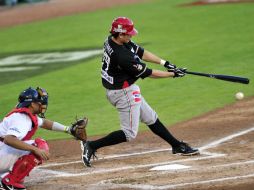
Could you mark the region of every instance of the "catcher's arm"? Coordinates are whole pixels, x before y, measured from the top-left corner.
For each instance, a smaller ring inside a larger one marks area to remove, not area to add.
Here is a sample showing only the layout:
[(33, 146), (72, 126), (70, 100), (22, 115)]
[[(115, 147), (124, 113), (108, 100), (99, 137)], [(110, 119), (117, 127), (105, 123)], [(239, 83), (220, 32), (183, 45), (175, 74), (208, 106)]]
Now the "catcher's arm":
[(47, 119), (43, 119), (43, 122), (41, 128), (42, 128), (55, 131), (60, 131), (68, 133), (72, 135), (78, 140), (86, 141), (87, 137), (86, 128), (88, 121), (88, 120), (85, 116), (84, 118), (76, 120), (71, 126), (65, 126), (57, 122), (54, 122)]

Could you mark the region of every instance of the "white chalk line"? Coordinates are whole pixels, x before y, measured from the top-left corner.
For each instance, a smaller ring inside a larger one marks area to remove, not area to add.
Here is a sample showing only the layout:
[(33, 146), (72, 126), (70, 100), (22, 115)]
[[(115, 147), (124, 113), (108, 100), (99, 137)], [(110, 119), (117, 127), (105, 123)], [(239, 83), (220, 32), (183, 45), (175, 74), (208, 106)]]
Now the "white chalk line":
[[(254, 164), (254, 160), (249, 160), (247, 161), (237, 162), (226, 164), (220, 164), (211, 166), (207, 166), (205, 169), (205, 171), (208, 167), (208, 169), (223, 168), (230, 167), (234, 166), (232, 167), (240, 166), (245, 165), (243, 166)], [(202, 166), (199, 167), (191, 168), (183, 170), (179, 170), (176, 172), (180, 173), (178, 172), (194, 171), (197, 170), (199, 171), (205, 168)], [(175, 170), (165, 170), (160, 172), (164, 173), (171, 173), (177, 171)], [(149, 174), (151, 175), (146, 175), (146, 177), (154, 176), (154, 174)], [(114, 180), (116, 179), (111, 179)], [(110, 181), (112, 180), (107, 180)]]
[[(96, 184), (95, 184), (90, 185), (94, 187), (96, 186), (100, 186), (102, 190), (104, 188), (112, 189), (119, 188), (124, 188), (129, 187), (127, 188), (142, 189), (152, 189), (150, 190), (157, 189), (170, 189), (190, 185), (196, 185), (208, 183), (213, 183), (228, 180), (238, 179), (245, 178), (254, 177), (254, 174), (248, 174), (250, 175), (239, 176), (235, 176), (231, 177), (214, 179), (210, 180), (198, 181), (199, 182), (187, 183), (175, 184), (160, 186), (150, 185), (138, 184), (140, 185), (126, 184), (116, 184), (111, 181), (118, 180), (117, 178), (108, 180), (104, 180)], [(212, 166), (209, 168), (219, 168), (235, 166), (239, 166), (243, 165), (254, 164), (254, 160), (248, 160), (250, 161), (237, 162), (228, 164), (224, 164)], [(193, 169), (188, 169), (188, 171), (200, 170), (199, 169), (201, 168), (197, 168)], [(150, 177), (155, 175), (153, 174), (148, 174), (150, 175), (146, 175), (146, 177)], [(179, 170), (178, 173), (181, 172), (186, 172), (186, 170)], [(163, 171), (163, 173), (167, 172), (168, 171)], [(119, 180), (121, 180), (120, 177)]]
[(54, 170), (42, 169), (37, 168), (36, 171), (37, 172), (49, 174), (58, 175), (65, 175), (66, 173), (67, 172), (58, 171)]
[(250, 128), (246, 130), (233, 134), (218, 140), (210, 143), (206, 145), (199, 148), (200, 151), (215, 147), (220, 144), (232, 139), (243, 135), (248, 133), (254, 131), (254, 127)]
[[(176, 163), (183, 162), (201, 160), (215, 158), (219, 157), (224, 156), (224, 154), (220, 154), (205, 152), (203, 152), (205, 150), (216, 146), (222, 143), (232, 139), (239, 136), (246, 134), (254, 130), (254, 127), (251, 128), (234, 134), (233, 134), (221, 139), (215, 141), (199, 148), (202, 152), (208, 155), (210, 156), (208, 156), (199, 158), (191, 158), (180, 160), (165, 162), (156, 163), (152, 164), (148, 164), (132, 166), (120, 167), (122, 168), (104, 169), (93, 171), (85, 172), (77, 174), (64, 172), (56, 172), (56, 176), (53, 177), (72, 177), (88, 175), (95, 174), (100, 174), (125, 170), (141, 168), (150, 167), (161, 165)], [(126, 154), (118, 155), (108, 156), (102, 159), (125, 157), (147, 154), (157, 152), (169, 151), (171, 149), (160, 149), (158, 150), (141, 152), (139, 153)], [(43, 168), (47, 167), (64, 165), (74, 163), (79, 163), (82, 161), (73, 161), (75, 162), (58, 163), (45, 165), (44, 167), (42, 166), (39, 168)]]
[[(173, 150), (171, 149), (156, 149), (158, 150), (154, 150), (139, 152), (135, 153), (123, 154), (113, 155), (102, 157), (103, 158), (98, 158), (98, 160), (112, 159), (117, 158), (126, 157), (130, 157), (135, 156), (148, 154), (153, 153), (163, 152)], [(69, 165), (70, 164), (82, 163), (82, 161), (72, 161), (72, 162), (56, 163), (47, 164), (37, 167), (38, 168), (45, 168), (55, 166)]]
[[(242, 166), (242, 165), (246, 166), (247, 165), (254, 164), (254, 160), (247, 160), (249, 161), (238, 162), (226, 164), (222, 164), (210, 166), (209, 167), (208, 165), (209, 169), (223, 168), (230, 167), (234, 166), (234, 167), (238, 166)], [(199, 170), (199, 171), (203, 169), (203, 170), (207, 170), (207, 166), (206, 168), (202, 167), (194, 167), (196, 168), (192, 168), (181, 170), (179, 170), (177, 171), (178, 173), (183, 172), (192, 171)], [(171, 173), (176, 171), (177, 170), (163, 170), (165, 171), (161, 171), (161, 173)], [(111, 183), (112, 181), (117, 179), (118, 178), (113, 178), (115, 179), (104, 180), (105, 182), (107, 181)], [(153, 173), (146, 175), (146, 177), (149, 177), (154, 176), (154, 173)]]
[[(204, 150), (214, 147), (222, 143), (232, 139), (239, 136), (246, 134), (254, 130), (254, 127), (251, 128), (244, 131), (242, 131), (238, 133), (230, 135), (226, 137), (212, 142), (199, 148), (202, 154), (206, 154), (211, 155), (211, 153), (204, 152)], [(134, 156), (147, 154), (160, 152), (169, 151), (172, 149), (158, 149), (156, 150), (139, 152), (139, 153), (122, 154), (116, 155), (106, 156), (102, 158), (99, 158), (99, 160), (104, 159), (109, 159), (125, 157), (130, 157)], [(45, 168), (55, 166), (60, 166), (72, 164), (81, 163), (81, 161), (71, 161), (73, 162), (55, 163), (47, 164), (37, 167), (38, 168)]]
[[(170, 151), (172, 149), (156, 149), (158, 150), (146, 151), (145, 151), (137, 153), (122, 154), (106, 156), (101, 158), (98, 158), (98, 160), (104, 160), (118, 158), (127, 157), (131, 157), (135, 156), (148, 154), (162, 152)], [(73, 162), (56, 163), (46, 164), (38, 167), (36, 167), (41, 169), (44, 168), (52, 167), (56, 166), (60, 166), (73, 164), (82, 163), (82, 161), (71, 161)], [(207, 155), (209, 156), (214, 155), (218, 155), (215, 153), (208, 152), (206, 151), (202, 151), (202, 155)]]
[[(120, 184), (108, 183), (110, 184), (105, 183), (107, 181), (104, 181), (104, 186), (105, 185), (110, 188), (123, 188), (125, 187), (137, 189), (152, 189), (150, 190), (157, 189), (174, 189), (174, 188), (186, 186), (191, 185), (202, 184), (220, 182), (230, 180), (246, 178), (254, 177), (254, 174), (248, 174), (250, 175), (236, 176), (228, 177), (209, 180), (200, 181), (188, 183), (184, 183), (172, 185), (166, 185), (162, 186), (154, 185), (156, 186), (151, 185), (139, 184), (140, 185), (126, 184)], [(234, 134), (233, 134), (213, 142), (208, 144), (204, 146), (199, 148), (200, 151), (205, 150), (210, 148), (215, 147), (220, 144), (227, 141), (240, 136), (248, 133), (254, 130), (254, 127), (251, 128)], [(233, 163), (220, 165), (215, 166), (211, 166), (211, 168), (222, 167), (227, 167), (239, 165), (251, 164), (254, 163), (254, 160), (249, 160), (249, 161)], [(101, 186), (102, 184), (101, 182), (100, 184), (96, 184)], [(160, 164), (163, 165), (165, 164)], [(111, 181), (113, 180), (108, 180)]]
[[(95, 185), (95, 186), (99, 186), (103, 189), (106, 187), (107, 187), (107, 189), (126, 188), (138, 189), (145, 190), (154, 190), (163, 189), (161, 190), (168, 189), (175, 189), (179, 187), (189, 186), (192, 185), (211, 184), (211, 183), (222, 182), (232, 180), (237, 180), (241, 179), (250, 178), (254, 177), (254, 174), (247, 174), (249, 175), (236, 176), (221, 178), (200, 181), (188, 183), (184, 183), (168, 185), (159, 186), (155, 185), (135, 184), (137, 185), (129, 184), (120, 184), (108, 183), (107, 181), (103, 181)], [(103, 184), (104, 188), (102, 187), (101, 187)]]
[[(157, 166), (162, 165), (172, 164), (175, 163), (179, 163), (192, 161), (203, 160), (214, 158), (222, 157), (225, 155), (223, 154), (219, 154), (217, 155), (202, 157), (198, 157), (190, 159), (189, 158), (187, 159), (177, 160), (165, 162), (154, 163), (150, 164), (145, 164), (139, 165), (127, 166), (116, 168), (104, 169), (92, 171), (92, 174), (99, 174), (115, 172), (119, 171), (135, 169), (140, 169), (144, 168)], [(91, 175), (91, 171), (87, 172), (75, 174), (71, 173), (64, 173), (54, 177), (72, 177), (76, 176)]]
[[(52, 170), (53, 171), (48, 173), (51, 174), (56, 175), (54, 176), (50, 175), (41, 177), (37, 177), (34, 181), (33, 179), (29, 180), (28, 181), (28, 182), (37, 181), (41, 179), (50, 178), (55, 177), (53, 178), (66, 177), (76, 177), (89, 175), (100, 174), (116, 172), (126, 170), (136, 169), (140, 169), (144, 168), (170, 164), (176, 163), (180, 163), (194, 161), (210, 159), (215, 158), (222, 157), (226, 156), (224, 154), (220, 154), (212, 153), (213, 154), (203, 157), (197, 157), (189, 158), (178, 160), (171, 161), (165, 162), (154, 163), (150, 164), (136, 165), (120, 167), (116, 168), (100, 169), (94, 168), (89, 168), (88, 171), (79, 173), (71, 173), (60, 171), (62, 172), (55, 172)], [(42, 171), (45, 169), (38, 169)], [(49, 171), (51, 170), (46, 170)]]
[(254, 160), (247, 160), (249, 161), (238, 162), (226, 164), (216, 165), (211, 166), (211, 168), (227, 167), (242, 165), (254, 164)]

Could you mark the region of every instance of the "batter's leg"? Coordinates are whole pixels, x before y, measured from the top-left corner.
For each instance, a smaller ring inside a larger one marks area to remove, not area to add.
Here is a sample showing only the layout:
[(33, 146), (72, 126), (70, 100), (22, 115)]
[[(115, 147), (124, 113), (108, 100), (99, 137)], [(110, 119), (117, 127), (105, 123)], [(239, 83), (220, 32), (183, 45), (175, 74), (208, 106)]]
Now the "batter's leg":
[(95, 153), (97, 149), (107, 146), (118, 144), (124, 142), (129, 141), (135, 138), (138, 132), (139, 121), (140, 115), (141, 97), (139, 88), (137, 85), (133, 85), (125, 89), (107, 91), (107, 96), (110, 103), (116, 107), (119, 113), (120, 120), (121, 126), (121, 130), (115, 131), (104, 137), (93, 141), (81, 142), (82, 156), (82, 160), (85, 166), (91, 167), (90, 159)]
[[(195, 148), (193, 148), (186, 143), (181, 141), (181, 142), (176, 139), (169, 131), (160, 121), (157, 117), (157, 115), (153, 109), (152, 111), (152, 109), (143, 98), (142, 100), (141, 111), (141, 121), (142, 121), (146, 124), (147, 124), (151, 131), (163, 139), (167, 142), (172, 146), (172, 153), (175, 154), (184, 155), (186, 156), (197, 155), (199, 154), (199, 150)], [(151, 122), (155, 121), (154, 122), (154, 123)], [(156, 114), (156, 118), (155, 116)]]
[(141, 113), (141, 121), (147, 125), (153, 133), (157, 135), (163, 139), (167, 142), (173, 147), (176, 147), (180, 145), (180, 143), (168, 130), (160, 121), (156, 113), (150, 106), (142, 96)]

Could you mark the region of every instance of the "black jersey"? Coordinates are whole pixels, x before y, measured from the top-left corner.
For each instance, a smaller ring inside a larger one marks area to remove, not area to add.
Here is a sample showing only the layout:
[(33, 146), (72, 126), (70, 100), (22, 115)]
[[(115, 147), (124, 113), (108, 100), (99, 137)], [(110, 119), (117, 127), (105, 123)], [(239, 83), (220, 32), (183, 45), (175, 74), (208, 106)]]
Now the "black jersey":
[(139, 78), (144, 79), (152, 74), (152, 69), (147, 68), (145, 64), (140, 61), (144, 53), (144, 49), (131, 41), (127, 44), (121, 45), (116, 44), (112, 39), (112, 36), (109, 36), (104, 43), (104, 53), (102, 59), (102, 67), (101, 71), (102, 83), (105, 88), (110, 89), (121, 89), (129, 86), (135, 82)]

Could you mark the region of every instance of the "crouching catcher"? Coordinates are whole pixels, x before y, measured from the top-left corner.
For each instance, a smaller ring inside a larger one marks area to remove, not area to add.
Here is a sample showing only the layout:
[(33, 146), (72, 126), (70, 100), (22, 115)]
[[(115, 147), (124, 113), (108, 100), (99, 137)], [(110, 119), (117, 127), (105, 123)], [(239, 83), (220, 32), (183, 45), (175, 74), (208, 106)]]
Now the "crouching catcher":
[(40, 138), (36, 138), (35, 140), (31, 140), (39, 127), (45, 129), (65, 132), (71, 134), (77, 139), (84, 141), (86, 141), (86, 134), (87, 118), (80, 119), (70, 126), (66, 126), (56, 122), (45, 119), (44, 115), (47, 109), (48, 103), (48, 94), (45, 89), (38, 87), (36, 89), (29, 87), (29, 88), (21, 92), (18, 99), (18, 103), (14, 109), (0, 122), (0, 175), (1, 179), (0, 184), (0, 190), (25, 190), (24, 181), (25, 177), (29, 175), (30, 171), (35, 167), (41, 164), (45, 161), (49, 159), (49, 147), (46, 141)]

